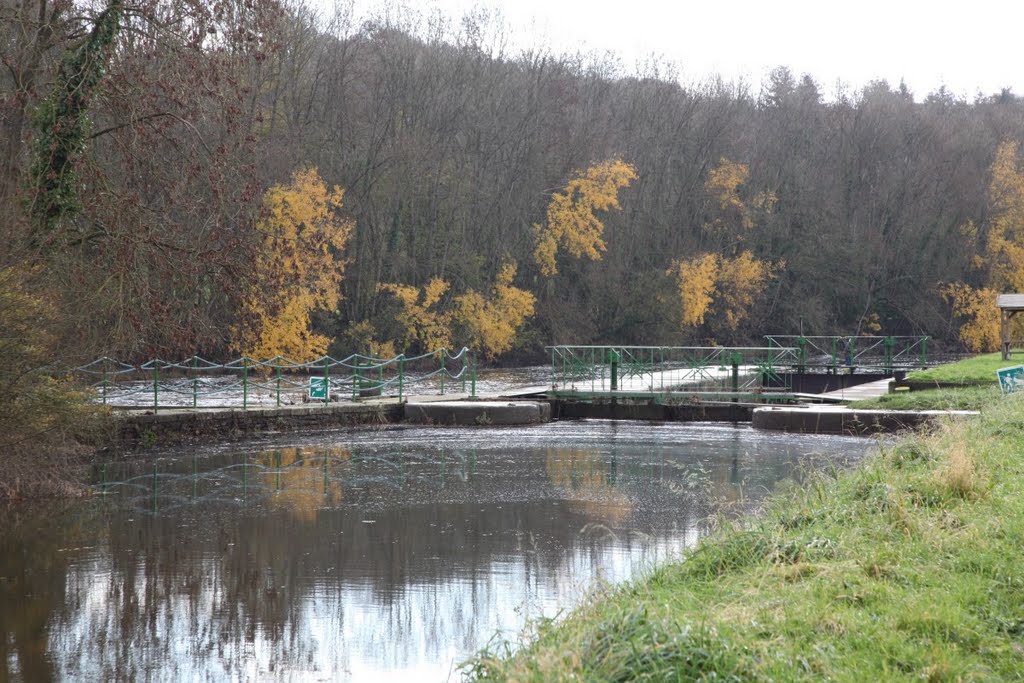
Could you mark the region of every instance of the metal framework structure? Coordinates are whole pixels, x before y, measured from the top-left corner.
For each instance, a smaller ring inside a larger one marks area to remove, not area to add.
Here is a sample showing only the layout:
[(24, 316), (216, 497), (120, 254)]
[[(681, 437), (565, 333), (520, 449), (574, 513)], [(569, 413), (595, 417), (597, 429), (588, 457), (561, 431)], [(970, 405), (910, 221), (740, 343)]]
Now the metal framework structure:
[[(730, 398), (742, 393), (752, 397), (768, 392), (769, 379), (777, 387), (781, 386), (779, 372), (796, 364), (798, 349), (781, 347), (683, 347), (661, 346), (566, 346), (549, 346), (552, 366), (551, 386), (554, 393), (601, 394), (617, 391), (619, 395), (676, 394)], [(784, 386), (770, 391), (785, 391)]]
[(476, 368), (468, 349), (463, 348), (453, 355), (444, 349), (417, 356), (400, 355), (387, 359), (355, 354), (339, 359), (325, 356), (306, 363), (295, 362), (280, 356), (264, 361), (244, 357), (218, 364), (195, 356), (184, 361), (174, 362), (156, 359), (133, 365), (104, 357), (73, 370), (86, 378), (104, 404), (116, 407), (148, 408), (158, 412), (161, 407), (223, 407), (265, 405), (282, 406), (282, 394), (308, 391), (313, 384), (324, 397), (315, 399), (327, 403), (332, 393), (349, 396), (354, 400), (364, 396), (395, 395), (401, 402), (410, 390), (445, 393), (446, 386), (458, 381), (464, 393), (468, 382), (471, 395), (476, 394)]
[(836, 374), (841, 370), (863, 369), (892, 374), (898, 370), (907, 370), (928, 367), (927, 348), (929, 337), (925, 336), (813, 336), (791, 335), (768, 335), (764, 338), (769, 346), (796, 348), (798, 360), (793, 369), (801, 373), (810, 370), (823, 370)]

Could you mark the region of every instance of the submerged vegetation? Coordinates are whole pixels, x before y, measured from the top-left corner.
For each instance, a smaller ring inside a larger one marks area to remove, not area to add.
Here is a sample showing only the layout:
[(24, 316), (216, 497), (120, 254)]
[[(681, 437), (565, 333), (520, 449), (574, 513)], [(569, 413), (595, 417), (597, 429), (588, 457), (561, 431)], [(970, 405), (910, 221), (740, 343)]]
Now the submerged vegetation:
[(1018, 679), (1024, 616), (1019, 597), (1024, 581), (1024, 566), (1018, 560), (1024, 550), (1024, 465), (1019, 454), (1024, 438), (1024, 399), (1019, 395), (988, 402), (979, 419), (939, 425), (931, 434), (910, 436), (893, 445), (880, 444), (880, 452), (854, 470), (818, 476), (775, 497), (760, 516), (727, 523), (679, 561), (667, 564), (631, 584), (601, 593), (564, 619), (538, 623), (519, 649), (496, 645), (467, 664), (464, 671), (477, 680), (924, 680)]

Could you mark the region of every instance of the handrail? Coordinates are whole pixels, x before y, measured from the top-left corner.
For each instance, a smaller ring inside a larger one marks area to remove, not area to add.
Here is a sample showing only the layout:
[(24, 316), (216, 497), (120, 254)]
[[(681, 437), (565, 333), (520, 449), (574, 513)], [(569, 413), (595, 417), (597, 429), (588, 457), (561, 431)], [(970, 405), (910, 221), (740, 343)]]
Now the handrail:
[[(413, 356), (401, 354), (385, 359), (363, 354), (352, 354), (340, 359), (327, 355), (301, 363), (278, 355), (265, 361), (244, 356), (219, 363), (194, 355), (184, 360), (174, 361), (156, 358), (135, 364), (130, 364), (105, 356), (71, 370), (89, 378), (102, 404), (127, 406), (126, 400), (131, 398), (130, 407), (151, 408), (158, 413), (164, 395), (163, 407), (200, 407), (200, 399), (217, 398), (218, 407), (240, 406), (245, 410), (252, 402), (261, 403), (269, 399), (277, 406), (282, 406), (282, 393), (303, 389), (314, 400), (326, 403), (340, 392), (351, 395), (352, 400), (372, 395), (383, 395), (385, 391), (396, 392), (399, 401), (404, 400), (410, 388), (428, 392), (439, 390), (444, 395), (446, 381), (461, 381), (463, 392), (471, 379), (471, 395), (475, 396), (476, 363), (469, 349), (464, 347), (453, 354), (444, 348)], [(190, 406), (176, 402), (168, 403), (166, 395), (191, 397)], [(137, 401), (137, 396), (152, 395), (152, 403)], [(303, 381), (295, 381), (296, 374), (303, 375)]]

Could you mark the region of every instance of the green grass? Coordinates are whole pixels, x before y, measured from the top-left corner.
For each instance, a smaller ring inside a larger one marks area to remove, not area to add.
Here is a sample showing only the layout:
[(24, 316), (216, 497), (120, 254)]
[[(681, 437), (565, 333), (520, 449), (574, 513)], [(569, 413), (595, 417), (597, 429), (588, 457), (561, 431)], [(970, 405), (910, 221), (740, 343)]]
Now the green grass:
[(467, 664), (464, 673), (479, 679), (529, 681), (717, 680), (834, 681), (897, 680), (1020, 680), (1024, 674), (1024, 468), (1024, 398), (1013, 396), (989, 404), (979, 418), (939, 425), (932, 434), (908, 436), (849, 472), (818, 476), (779, 495), (761, 515), (722, 525), (681, 561), (669, 563), (631, 584), (601, 591), (564, 619), (537, 623), (519, 648), (496, 645)]
[(915, 410), (979, 410), (999, 399), (1001, 394), (997, 384), (990, 386), (965, 386), (956, 388), (898, 392), (871, 399), (849, 403), (851, 408), (860, 409)]
[(949, 364), (939, 366), (926, 370), (911, 372), (907, 377), (907, 381), (927, 381), (956, 383), (997, 384), (996, 370), (1006, 367), (1024, 364), (1024, 360), (1019, 354), (1008, 361), (1002, 360), (1001, 353), (991, 353), (977, 356)]

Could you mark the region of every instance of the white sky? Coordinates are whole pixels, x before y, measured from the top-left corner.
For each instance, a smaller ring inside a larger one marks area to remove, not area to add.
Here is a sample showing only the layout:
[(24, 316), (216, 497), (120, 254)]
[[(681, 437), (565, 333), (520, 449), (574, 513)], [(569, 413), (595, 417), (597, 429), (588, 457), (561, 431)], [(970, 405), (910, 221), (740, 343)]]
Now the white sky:
[[(512, 47), (546, 45), (556, 50), (613, 51), (628, 71), (654, 53), (678, 64), (681, 81), (696, 82), (718, 73), (731, 82), (743, 77), (757, 92), (770, 69), (785, 64), (798, 76), (811, 73), (826, 96), (834, 96), (839, 85), (854, 91), (874, 79), (887, 79), (894, 87), (903, 79), (919, 101), (942, 85), (955, 95), (973, 99), (978, 92), (989, 96), (1008, 86), (1018, 95), (1024, 94), (1024, 0), (976, 0), (956, 3), (946, 0), (689, 0), (663, 1), (639, 0), (404, 0), (404, 6), (427, 12), (436, 10), (456, 19), (474, 6), (498, 9), (513, 32)], [(356, 17), (364, 17), (380, 4), (379, 0), (354, 0)], [(323, 7), (333, 0), (312, 0)]]

